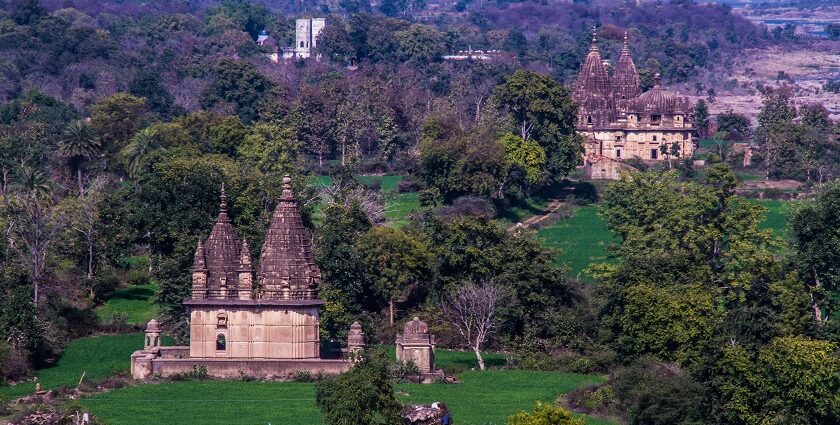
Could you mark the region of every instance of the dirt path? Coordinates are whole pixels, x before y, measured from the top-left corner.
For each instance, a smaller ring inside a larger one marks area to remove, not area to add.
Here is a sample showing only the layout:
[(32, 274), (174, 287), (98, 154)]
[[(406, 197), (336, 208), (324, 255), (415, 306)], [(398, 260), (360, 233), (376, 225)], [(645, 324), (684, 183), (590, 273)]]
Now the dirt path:
[(564, 204), (562, 200), (556, 199), (550, 199), (548, 204), (541, 214), (528, 217), (526, 220), (512, 225), (507, 228), (508, 232), (516, 230), (520, 225), (524, 228), (529, 228), (541, 222), (546, 219), (552, 214), (561, 208)]

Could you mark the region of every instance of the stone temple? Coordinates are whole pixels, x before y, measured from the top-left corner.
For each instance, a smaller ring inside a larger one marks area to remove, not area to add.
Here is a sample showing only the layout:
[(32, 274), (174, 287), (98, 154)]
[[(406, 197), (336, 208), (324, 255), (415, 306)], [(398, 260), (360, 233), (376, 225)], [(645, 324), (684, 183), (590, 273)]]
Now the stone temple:
[(315, 262), (309, 233), (302, 223), (300, 212), (287, 177), (277, 206), (273, 214), (261, 252), (258, 271), (254, 269), (248, 244), (238, 239), (228, 214), (226, 198), (223, 189), (219, 214), (208, 238), (198, 243), (193, 264), (191, 297), (183, 301), (190, 313), (190, 345), (186, 347), (161, 347), (157, 321), (148, 324), (144, 349), (133, 353), (131, 369), (133, 377), (141, 379), (153, 374), (164, 376), (193, 371), (194, 367), (203, 366), (212, 377), (238, 377), (242, 375), (264, 378), (291, 376), (302, 370), (318, 373), (337, 373), (348, 369), (351, 364), (347, 359), (320, 359), (319, 311), (324, 302), (317, 297), (322, 274)]
[(695, 149), (694, 130), (692, 122), (693, 104), (685, 97), (681, 97), (663, 87), (657, 74), (653, 89), (641, 93), (640, 78), (630, 53), (627, 36), (625, 35), (623, 49), (612, 73), (608, 73), (593, 36), (592, 44), (575, 83), (572, 96), (579, 107), (576, 128), (585, 138), (585, 165), (590, 178), (617, 178), (618, 170), (623, 167), (619, 160), (636, 158), (646, 161), (676, 160), (691, 157)]

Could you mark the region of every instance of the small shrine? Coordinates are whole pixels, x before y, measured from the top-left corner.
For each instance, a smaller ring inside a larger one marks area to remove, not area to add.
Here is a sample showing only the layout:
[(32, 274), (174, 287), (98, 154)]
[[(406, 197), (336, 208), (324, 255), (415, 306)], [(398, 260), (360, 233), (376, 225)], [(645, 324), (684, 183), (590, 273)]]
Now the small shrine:
[(430, 382), (437, 379), (442, 379), (444, 376), (443, 371), (435, 369), (435, 337), (430, 332), (427, 324), (419, 319), (418, 317), (414, 317), (411, 321), (407, 322), (402, 335), (398, 334), (396, 338), (396, 357), (398, 361), (406, 363), (410, 362), (415, 364), (421, 372), (420, 378), (421, 382)]

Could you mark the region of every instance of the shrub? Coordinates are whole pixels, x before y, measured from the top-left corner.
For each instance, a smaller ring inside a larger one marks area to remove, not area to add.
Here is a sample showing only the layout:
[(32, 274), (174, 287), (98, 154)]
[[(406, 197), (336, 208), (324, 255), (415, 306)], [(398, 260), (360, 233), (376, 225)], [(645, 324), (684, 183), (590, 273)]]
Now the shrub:
[(535, 408), (534, 413), (528, 413), (523, 411), (515, 414), (508, 419), (508, 425), (584, 425), (584, 421), (573, 416), (571, 412), (561, 407), (537, 401)]
[(316, 402), (323, 414), (325, 423), (331, 425), (395, 425), (402, 424), (401, 412), (402, 406), (396, 397), (389, 371), (389, 364), (383, 353), (375, 351), (366, 351), (361, 360), (348, 371), (336, 377), (322, 379), (316, 385)]
[(297, 382), (310, 383), (314, 381), (310, 371), (306, 370), (301, 370), (297, 372), (296, 373), (293, 380)]
[(422, 188), (422, 184), (412, 178), (408, 177), (403, 179), (398, 183), (397, 188), (397, 193), (408, 193), (419, 192)]
[(6, 341), (0, 340), (0, 372), (4, 381), (9, 380), (16, 381), (28, 375), (30, 368), (28, 360), (29, 355), (14, 348)]
[(150, 278), (147, 270), (137, 270), (133, 269), (128, 272), (127, 279), (128, 284), (134, 286), (145, 285), (150, 283)]

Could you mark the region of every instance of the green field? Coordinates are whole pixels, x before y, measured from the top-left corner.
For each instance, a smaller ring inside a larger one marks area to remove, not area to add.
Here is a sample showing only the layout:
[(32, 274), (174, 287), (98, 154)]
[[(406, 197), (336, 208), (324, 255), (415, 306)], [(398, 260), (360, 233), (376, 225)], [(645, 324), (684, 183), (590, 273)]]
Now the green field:
[(108, 321), (115, 313), (126, 314), (129, 324), (136, 324), (145, 323), (157, 316), (157, 311), (154, 302), (154, 296), (157, 289), (155, 284), (145, 284), (117, 290), (112, 294), (104, 304), (96, 309), (97, 314), (102, 321)]
[[(612, 242), (612, 237), (604, 222), (597, 212), (597, 206), (585, 206), (576, 208), (573, 216), (538, 230), (538, 236), (547, 245), (561, 250), (562, 254), (558, 257), (558, 261), (569, 266), (569, 274), (587, 280), (592, 278), (584, 271), (594, 262), (601, 262), (607, 259), (606, 247)], [(790, 206), (789, 201), (769, 200), (756, 200), (767, 209), (766, 219), (762, 225), (763, 228), (772, 229), (775, 237), (784, 237), (787, 218)]]
[(538, 230), (538, 236), (545, 244), (551, 247), (560, 249), (562, 253), (558, 259), (561, 263), (568, 264), (570, 275), (587, 280), (592, 279), (585, 271), (591, 263), (605, 261), (607, 257), (606, 246), (612, 242), (612, 236), (602, 219), (598, 214), (596, 206), (585, 206), (576, 208), (573, 216)]
[[(306, 425), (323, 423), (314, 401), (314, 384), (289, 382), (254, 382), (210, 380), (143, 385), (111, 391), (84, 399), (82, 403), (95, 415), (110, 425), (122, 425), (156, 423), (163, 424), (189, 423), (194, 424), (261, 424)], [(584, 385), (602, 382), (603, 377), (550, 372), (502, 371), (472, 372), (461, 373), (462, 384), (398, 384), (402, 402), (427, 402), (444, 401), (452, 410), (456, 423), (465, 425), (504, 424), (508, 416), (520, 410), (531, 410), (536, 400), (552, 402), (562, 394)], [(609, 422), (588, 418), (588, 424), (609, 424)]]
[[(384, 175), (386, 176), (366, 175), (358, 175), (354, 178), (362, 184), (368, 185), (378, 182), (385, 197), (385, 219), (397, 226), (401, 226), (407, 223), (408, 216), (421, 208), (419, 202), (418, 193), (414, 192), (408, 193), (397, 193), (397, 186), (404, 176)], [(314, 185), (321, 187), (331, 186), (332, 182), (332, 178), (328, 176), (316, 176)]]
[[(143, 334), (139, 333), (93, 336), (79, 339), (70, 344), (56, 364), (49, 368), (38, 370), (33, 372), (44, 389), (51, 389), (63, 386), (74, 387), (78, 384), (83, 372), (86, 380), (96, 380), (105, 378), (129, 369), (129, 359), (132, 352), (143, 348)], [(0, 393), (8, 397), (16, 397), (33, 393), (35, 386), (35, 382), (27, 382), (9, 387), (0, 387)]]

